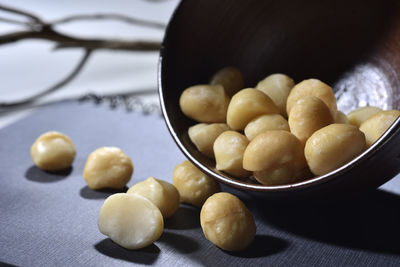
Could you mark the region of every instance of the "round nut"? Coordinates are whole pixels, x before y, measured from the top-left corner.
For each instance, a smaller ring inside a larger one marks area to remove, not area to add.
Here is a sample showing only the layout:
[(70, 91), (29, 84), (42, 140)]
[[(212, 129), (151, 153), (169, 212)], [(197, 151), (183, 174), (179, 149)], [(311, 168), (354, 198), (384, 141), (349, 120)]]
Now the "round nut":
[(393, 123), (400, 115), (400, 111), (396, 110), (389, 110), (385, 111), (381, 111), (377, 113), (362, 123), (359, 129), (365, 134), (367, 147), (369, 147), (380, 138), (383, 134)]
[(129, 194), (138, 194), (148, 199), (159, 208), (164, 218), (165, 219), (171, 216), (175, 213), (179, 206), (180, 200), (180, 196), (178, 191), (175, 186), (165, 181), (157, 179), (153, 177), (148, 177), (147, 179), (132, 186), (127, 192)]
[(292, 107), (288, 122), (291, 131), (302, 143), (304, 145), (306, 141), (313, 133), (321, 128), (326, 126), (334, 122), (333, 118), (329, 109), (322, 100), (314, 96), (306, 96), (306, 97), (299, 99), (296, 104)]
[(189, 128), (188, 133), (189, 137), (192, 142), (201, 153), (211, 158), (215, 158), (214, 157), (213, 145), (216, 138), (223, 132), (229, 130), (228, 125), (223, 123), (215, 123), (211, 124), (199, 123)]
[(295, 85), (292, 89), (287, 99), (287, 113), (290, 117), (290, 112), (292, 108), (297, 102), (299, 100), (307, 96), (315, 96), (319, 98), (327, 105), (331, 112), (333, 118), (335, 118), (337, 110), (336, 98), (332, 89), (330, 86), (316, 79), (309, 79), (301, 82)]
[(219, 84), (223, 86), (225, 90), (226, 93), (230, 96), (232, 96), (244, 87), (244, 79), (242, 74), (240, 70), (234, 67), (226, 67), (224, 68), (223, 68), (213, 75), (210, 82), (211, 85), (215, 85)]
[(203, 232), (206, 238), (215, 245), (227, 251), (239, 251), (244, 249), (253, 241), (256, 231), (256, 227), (253, 216), (241, 200), (232, 194), (221, 192), (213, 195), (207, 199), (202, 208), (200, 214), (200, 221)]
[(180, 97), (179, 103), (181, 109), (184, 114), (190, 118), (199, 122), (211, 123), (224, 122), (226, 121), (226, 116), (228, 105), (230, 100), (228, 96), (225, 92), (223, 86), (219, 85), (197, 85), (188, 88), (184, 90)]
[(51, 131), (43, 134), (38, 137), (35, 141), (31, 147), (30, 151), (31, 157), (33, 161), (36, 166), (43, 170), (50, 171), (56, 171), (65, 169), (71, 166), (75, 156), (76, 152), (75, 146), (70, 138), (63, 134), (55, 131)]
[(278, 114), (270, 114), (266, 115), (262, 115), (258, 117), (257, 117), (248, 123), (244, 130), (244, 132), (246, 136), (250, 141), (256, 137), (259, 134), (268, 130), (281, 130), (290, 131), (289, 125), (286, 119), (282, 116)]
[(365, 136), (356, 126), (349, 124), (331, 124), (315, 132), (307, 141), (305, 147), (305, 156), (309, 167), (312, 173), (316, 175), (322, 175), (330, 172), (340, 167), (354, 158), (365, 150)]
[(241, 90), (233, 96), (229, 104), (227, 112), (227, 123), (231, 129), (236, 130), (243, 130), (248, 123), (253, 119), (261, 115), (266, 114), (275, 114), (280, 113), (278, 109), (271, 99), (267, 95), (260, 91), (252, 88), (248, 88)]
[(100, 189), (107, 188), (122, 189), (127, 184), (131, 177), (133, 172), (133, 165), (131, 160), (120, 148), (114, 147), (101, 147), (90, 154), (86, 162), (84, 169), (83, 176), (90, 189)]
[(381, 109), (376, 107), (370, 106), (365, 106), (367, 107), (363, 107), (357, 108), (349, 113), (348, 114), (347, 116), (350, 123), (358, 127), (360, 127), (362, 123), (374, 115), (383, 110)]
[(219, 184), (212, 178), (208, 176), (202, 172), (195, 166), (190, 162), (186, 160), (176, 166), (173, 172), (173, 183), (179, 192), (180, 196), (180, 201), (182, 202), (191, 204), (200, 208), (209, 196), (213, 195), (215, 193), (220, 191)]
[(348, 124), (350, 123), (348, 118), (342, 111), (338, 110), (336, 115), (335, 122), (335, 123), (344, 124)]
[(281, 115), (287, 118), (286, 105), (287, 99), (289, 94), (291, 90), (295, 85), (293, 80), (288, 75), (276, 73), (278, 74), (273, 74), (268, 76), (257, 84), (256, 89), (260, 90), (266, 94), (271, 98), (278, 108)]
[(256, 136), (248, 145), (244, 153), (243, 160), (243, 165), (244, 169), (251, 171), (273, 170), (289, 164), (296, 170), (300, 170), (306, 167), (303, 150), (303, 146), (296, 136), (289, 132), (281, 130), (274, 130), (272, 131), (267, 131)]
[(217, 138), (214, 143), (214, 149), (216, 164), (216, 169), (220, 170), (237, 177), (241, 178), (245, 178), (251, 175), (251, 173), (243, 168), (243, 154), (249, 142), (247, 138), (243, 135), (237, 132), (233, 131), (226, 131), (221, 134)]
[(298, 182), (306, 179), (311, 177), (308, 168), (306, 168), (299, 170), (297, 168), (293, 163), (289, 164), (286, 164), (280, 167), (266, 170), (257, 171), (253, 172), (254, 179), (260, 183), (264, 185), (270, 186), (279, 185), (290, 184)]
[(163, 218), (159, 209), (149, 200), (141, 195), (136, 194), (116, 193), (107, 198), (101, 208), (98, 220), (98, 227), (101, 233), (107, 236), (113, 241), (119, 245), (127, 249), (138, 249), (146, 247), (156, 241), (162, 234), (164, 226)]

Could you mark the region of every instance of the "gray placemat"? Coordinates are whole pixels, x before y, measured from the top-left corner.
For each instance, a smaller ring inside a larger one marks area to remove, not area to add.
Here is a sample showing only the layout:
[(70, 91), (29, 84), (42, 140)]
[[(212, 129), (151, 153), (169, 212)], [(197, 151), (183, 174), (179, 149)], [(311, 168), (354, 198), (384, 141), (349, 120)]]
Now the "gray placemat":
[[(161, 238), (150, 247), (136, 251), (129, 251), (118, 246), (98, 231), (97, 219), (100, 208), (105, 198), (114, 192), (89, 190), (81, 176), (87, 155), (100, 146), (119, 146), (131, 157), (135, 167), (134, 174), (128, 186), (151, 176), (171, 181), (172, 169), (184, 159), (170, 136), (160, 115), (145, 115), (139, 112), (127, 112), (121, 108), (111, 109), (107, 106), (67, 101), (42, 108), (28, 117), (0, 131), (0, 263), (24, 266), (130, 266), (134, 264), (172, 266), (339, 266), (394, 266), (400, 264), (400, 247), (398, 243), (400, 236), (400, 195), (379, 190), (367, 196), (343, 203), (328, 204), (308, 203), (280, 203), (276, 201), (255, 198), (245, 193), (239, 193), (239, 197), (245, 202), (255, 216), (257, 227), (257, 234), (253, 243), (248, 249), (239, 253), (227, 253), (217, 248), (204, 238), (199, 222), (199, 210), (188, 205), (181, 205), (177, 213), (165, 222), (165, 229)], [(29, 154), (30, 146), (39, 135), (50, 130), (60, 131), (71, 137), (77, 147), (77, 155), (72, 168), (65, 172), (56, 174), (46, 173), (34, 167)], [(396, 178), (388, 184), (385, 188), (400, 188)]]

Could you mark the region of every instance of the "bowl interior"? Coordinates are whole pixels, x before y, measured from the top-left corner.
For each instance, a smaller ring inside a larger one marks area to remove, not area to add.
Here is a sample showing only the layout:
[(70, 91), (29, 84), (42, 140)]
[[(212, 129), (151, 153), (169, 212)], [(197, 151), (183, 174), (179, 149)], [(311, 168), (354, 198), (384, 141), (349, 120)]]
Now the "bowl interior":
[(197, 151), (187, 135), (187, 128), (196, 123), (185, 116), (179, 109), (179, 97), (183, 90), (191, 85), (208, 83), (211, 76), (219, 69), (226, 66), (235, 66), (242, 70), (245, 78), (245, 87), (253, 87), (266, 76), (273, 73), (286, 73), (298, 82), (308, 78), (317, 78), (333, 86), (337, 97), (339, 109), (346, 113), (358, 106), (372, 105), (387, 109), (400, 109), (400, 5), (398, 1), (356, 0), (323, 1), (255, 0), (232, 1), (227, 0), (204, 0), (200, 1), (182, 1), (173, 16), (167, 29), (160, 58), (159, 81), (160, 98), (167, 124), (175, 140), (186, 156), (205, 172), (232, 186), (257, 191), (269, 191), (292, 190), (296, 185), (279, 186), (271, 187), (245, 182), (215, 170), (215, 163)]

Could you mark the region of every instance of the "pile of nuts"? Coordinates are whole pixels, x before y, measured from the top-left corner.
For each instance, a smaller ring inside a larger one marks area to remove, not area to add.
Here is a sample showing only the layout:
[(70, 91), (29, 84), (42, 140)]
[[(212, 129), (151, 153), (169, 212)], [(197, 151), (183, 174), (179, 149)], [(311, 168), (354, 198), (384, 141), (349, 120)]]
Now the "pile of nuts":
[[(309, 79), (296, 84), (289, 76), (282, 74), (273, 74), (260, 81), (255, 88), (244, 88), (243, 76), (239, 70), (233, 67), (227, 67), (217, 72), (206, 85), (195, 85), (184, 90), (179, 100), (182, 113), (199, 123), (187, 129), (190, 139), (200, 152), (206, 156), (215, 159), (217, 169), (240, 179), (253, 178), (263, 185), (278, 185), (295, 183), (316, 175), (322, 175), (332, 171), (353, 159), (376, 141), (400, 115), (398, 110), (383, 111), (375, 107), (360, 107), (346, 115), (337, 109), (336, 100), (331, 87), (316, 79)], [(172, 176), (173, 184), (151, 177), (134, 185), (125, 193), (116, 193), (107, 198), (101, 208), (98, 219), (98, 228), (102, 233), (121, 246), (128, 249), (140, 249), (153, 243), (163, 234), (164, 220), (172, 216), (183, 202), (200, 208), (200, 223), (205, 237), (217, 246), (227, 251), (243, 250), (253, 241), (256, 231), (256, 225), (253, 216), (241, 200), (232, 194), (220, 192), (219, 184), (188, 161), (184, 161), (175, 167)], [(90, 154), (84, 167), (83, 176), (90, 189), (97, 190), (105, 188), (123, 189), (130, 180), (134, 170), (131, 158), (118, 147), (101, 147)], [(31, 157), (36, 166), (47, 171), (58, 171), (70, 167), (76, 154), (75, 146), (70, 138), (60, 132), (48, 132), (38, 137), (31, 148)]]
[[(100, 210), (98, 221), (98, 230), (117, 244), (128, 249), (138, 249), (143, 248), (153, 243), (160, 238), (164, 229), (164, 220), (172, 216), (177, 210), (181, 202), (190, 204), (201, 209), (200, 216), (200, 223), (206, 238), (219, 247), (228, 251), (235, 251), (244, 249), (251, 243), (254, 238), (256, 230), (254, 219), (250, 212), (240, 199), (228, 193), (220, 193), (219, 184), (213, 179), (202, 172), (187, 160), (175, 166), (172, 176), (173, 184), (151, 177), (134, 185), (128, 189), (126, 193), (117, 193), (110, 196), (105, 200)], [(90, 153), (84, 168), (83, 177), (89, 188), (96, 190), (113, 188), (122, 190), (130, 180), (133, 173), (134, 167), (130, 157), (117, 147), (102, 147)], [(36, 166), (47, 171), (58, 171), (70, 167), (76, 154), (75, 146), (70, 138), (60, 132), (48, 132), (38, 137), (31, 148), (31, 156)]]
[(398, 110), (383, 111), (375, 107), (360, 107), (346, 115), (337, 109), (336, 99), (332, 87), (316, 79), (309, 79), (296, 84), (289, 76), (282, 74), (273, 74), (258, 83), (255, 88), (244, 88), (243, 76), (239, 70), (233, 67), (226, 67), (217, 72), (210, 80), (209, 84), (191, 86), (183, 91), (179, 100), (180, 107), (183, 113), (192, 120), (199, 122), (188, 129), (189, 138), (199, 151), (208, 157), (215, 159), (216, 169), (239, 179), (252, 178), (264, 185), (278, 185), (295, 183), (315, 176), (326, 174), (340, 167), (353, 159), (374, 143), (400, 115)]

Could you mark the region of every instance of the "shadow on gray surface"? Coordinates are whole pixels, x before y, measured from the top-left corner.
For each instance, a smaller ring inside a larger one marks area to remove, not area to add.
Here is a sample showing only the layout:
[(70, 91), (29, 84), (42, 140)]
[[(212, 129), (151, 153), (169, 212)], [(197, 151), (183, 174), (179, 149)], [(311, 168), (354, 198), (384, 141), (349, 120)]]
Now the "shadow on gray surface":
[(288, 248), (289, 242), (283, 239), (276, 237), (268, 235), (256, 235), (253, 241), (245, 250), (237, 252), (226, 252), (233, 256), (245, 258), (257, 258), (264, 257), (281, 252)]
[(356, 198), (339, 201), (335, 203), (302, 202), (298, 203), (270, 203), (263, 208), (254, 206), (252, 210), (258, 214), (256, 216), (267, 224), (288, 232), (324, 243), (350, 248), (383, 253), (388, 253), (400, 255), (400, 248), (399, 244), (400, 234), (400, 214), (399, 210), (400, 204), (400, 196), (379, 190), (373, 192)]
[(86, 187), (81, 188), (80, 192), (80, 196), (83, 198), (88, 199), (105, 199), (111, 195), (117, 193), (125, 193), (128, 189), (129, 188), (125, 186), (124, 188), (120, 189), (111, 189), (93, 190), (88, 187), (89, 186), (84, 186)]
[(177, 233), (168, 232), (164, 232), (160, 238), (157, 242), (161, 242), (167, 245), (172, 248), (174, 249), (172, 250), (182, 254), (186, 254), (194, 252), (200, 249), (200, 245), (195, 239), (191, 238), (186, 235), (177, 234)]
[(96, 250), (104, 255), (108, 256), (112, 258), (118, 259), (134, 263), (150, 265), (155, 262), (160, 253), (160, 249), (154, 244), (142, 249), (136, 250), (131, 250), (125, 249), (116, 244), (110, 239), (106, 238), (98, 243), (94, 246)]
[(17, 265), (14, 265), (2, 262), (1, 260), (0, 262), (0, 267), (13, 267)]
[(42, 170), (33, 164), (25, 173), (25, 176), (28, 180), (41, 183), (48, 183), (57, 182), (62, 180), (68, 177), (71, 173), (74, 167), (70, 167), (64, 170), (51, 172)]
[(196, 208), (196, 207), (185, 204), (180, 204), (179, 208), (178, 209), (173, 216), (165, 220), (164, 227), (167, 229), (188, 229), (199, 228), (200, 226), (200, 209)]

